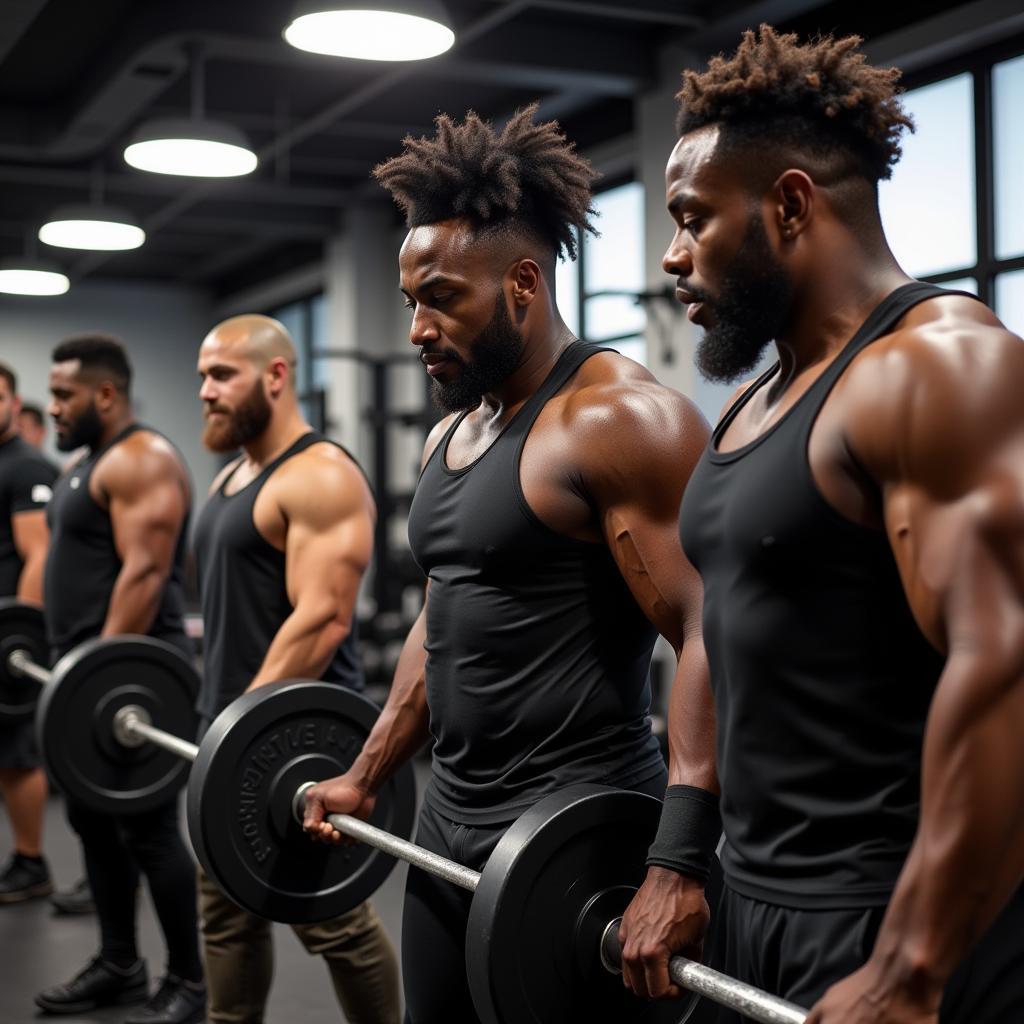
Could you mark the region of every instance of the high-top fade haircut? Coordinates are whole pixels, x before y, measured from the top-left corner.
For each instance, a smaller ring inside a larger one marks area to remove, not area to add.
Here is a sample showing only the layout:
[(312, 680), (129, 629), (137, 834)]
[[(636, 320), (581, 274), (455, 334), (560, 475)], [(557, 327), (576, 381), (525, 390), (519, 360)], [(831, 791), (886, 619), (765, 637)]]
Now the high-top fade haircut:
[(117, 390), (125, 396), (129, 395), (132, 373), (125, 347), (121, 341), (112, 335), (97, 332), (73, 336), (59, 343), (52, 352), (53, 363), (79, 360), (82, 374), (97, 382), (108, 380), (112, 382)]
[(805, 167), (820, 184), (831, 184), (855, 175), (876, 186), (879, 180), (888, 179), (901, 154), (899, 141), (904, 128), (913, 131), (913, 122), (900, 105), (899, 69), (872, 67), (860, 51), (861, 37), (820, 37), (802, 45), (795, 34), (778, 34), (769, 25), (761, 25), (758, 33), (747, 29), (734, 55), (713, 57), (704, 72), (684, 71), (677, 127), (680, 137), (709, 124), (722, 125), (721, 144), (725, 150), (743, 150), (758, 157), (749, 166), (763, 178), (778, 173), (780, 162), (769, 158), (774, 150), (781, 160), (799, 153), (810, 166)]
[(471, 110), (460, 125), (444, 113), (436, 118), (436, 137), (404, 138), (402, 153), (374, 168), (374, 176), (405, 212), (407, 227), (412, 228), (464, 217), (476, 235), (502, 234), (530, 236), (556, 255), (576, 256), (577, 232), (592, 231), (592, 183), (597, 175), (586, 160), (577, 155), (555, 121), (535, 124), (536, 103), (517, 112), (499, 134)]

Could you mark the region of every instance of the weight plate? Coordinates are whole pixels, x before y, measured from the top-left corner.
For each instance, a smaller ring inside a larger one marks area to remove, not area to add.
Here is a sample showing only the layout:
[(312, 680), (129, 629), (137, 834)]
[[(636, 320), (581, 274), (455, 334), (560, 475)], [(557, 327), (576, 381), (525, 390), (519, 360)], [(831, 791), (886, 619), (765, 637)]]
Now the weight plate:
[(32, 717), (39, 698), (40, 683), (13, 671), (8, 666), (8, 657), (14, 650), (26, 650), (34, 662), (45, 667), (49, 662), (49, 652), (42, 609), (5, 597), (0, 600), (0, 724), (24, 721)]
[(472, 902), (467, 928), (466, 959), (469, 984), (477, 1012), (485, 1024), (559, 1024), (587, 1020), (615, 1021), (619, 1024), (665, 1024), (687, 1020), (699, 998), (689, 993), (673, 1001), (643, 1001), (624, 988), (621, 978), (600, 966), (600, 939), (605, 925), (624, 910), (646, 874), (645, 858), (659, 821), (661, 802), (651, 796), (595, 785), (577, 785), (539, 801), (511, 826), (487, 861)]
[(102, 813), (129, 814), (148, 810), (170, 801), (186, 782), (190, 768), (189, 762), (150, 743), (129, 749), (113, 738), (113, 715), (126, 704), (144, 707), (154, 726), (193, 742), (199, 723), (194, 708), (200, 680), (190, 660), (176, 648), (158, 639), (139, 637), (94, 638), (74, 648), (55, 665), (51, 682), (43, 688), (36, 717), (40, 748), (49, 771), (67, 797)]
[[(356, 907), (377, 889), (394, 867), (394, 859), (367, 845), (328, 846), (311, 840), (292, 815), (292, 800), (303, 782), (316, 782), (342, 774), (352, 765), (380, 712), (368, 699), (338, 685), (297, 680), (271, 684), (243, 694), (219, 715), (204, 738), (189, 783), (187, 803), (189, 830), (195, 852), (208, 875), (240, 906), (262, 917), (293, 924), (330, 919)], [(411, 835), (415, 811), (415, 782), (411, 764), (406, 764), (379, 792), (371, 824), (406, 839)]]

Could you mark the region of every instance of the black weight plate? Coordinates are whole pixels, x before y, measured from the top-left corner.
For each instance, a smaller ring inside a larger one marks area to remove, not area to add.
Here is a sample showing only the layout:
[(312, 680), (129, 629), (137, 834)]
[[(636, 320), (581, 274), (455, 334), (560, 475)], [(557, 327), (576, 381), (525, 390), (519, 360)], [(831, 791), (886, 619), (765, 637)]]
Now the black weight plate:
[(39, 608), (8, 598), (0, 599), (0, 722), (13, 723), (30, 719), (34, 713), (40, 691), (40, 684), (34, 680), (11, 671), (8, 665), (8, 657), (14, 650), (26, 650), (36, 664), (47, 666), (49, 657), (43, 613)]
[(467, 930), (466, 959), (469, 984), (476, 1009), (484, 1024), (567, 1024), (584, 1020), (653, 1024), (686, 1021), (699, 998), (689, 993), (675, 1000), (654, 1002), (639, 999), (623, 987), (622, 978), (600, 967), (600, 937), (604, 927), (595, 923), (594, 906), (609, 920), (620, 915), (646, 874), (645, 858), (659, 821), (661, 802), (651, 796), (595, 785), (572, 786), (538, 802), (512, 825), (487, 861), (471, 905)]
[[(189, 784), (187, 805), (190, 838), (201, 865), (233, 901), (261, 917), (292, 924), (330, 919), (356, 907), (375, 891), (394, 867), (394, 859), (367, 845), (326, 846), (308, 838), (292, 815), (292, 800), (300, 785), (340, 775), (352, 765), (380, 712), (368, 699), (335, 684), (297, 680), (267, 685), (243, 694), (218, 716), (203, 739)], [(411, 835), (415, 811), (415, 782), (411, 765), (406, 765), (380, 790), (371, 823), (404, 839)]]
[(43, 688), (36, 719), (40, 746), (47, 768), (68, 798), (103, 813), (126, 814), (143, 812), (167, 802), (185, 785), (191, 763), (148, 742), (132, 749), (121, 745), (113, 736), (113, 717), (125, 705), (139, 705), (147, 711), (154, 726), (193, 742), (199, 725), (194, 709), (200, 677), (187, 657), (166, 642), (147, 637), (117, 637), (88, 640), (71, 651), (55, 665), (51, 683)]

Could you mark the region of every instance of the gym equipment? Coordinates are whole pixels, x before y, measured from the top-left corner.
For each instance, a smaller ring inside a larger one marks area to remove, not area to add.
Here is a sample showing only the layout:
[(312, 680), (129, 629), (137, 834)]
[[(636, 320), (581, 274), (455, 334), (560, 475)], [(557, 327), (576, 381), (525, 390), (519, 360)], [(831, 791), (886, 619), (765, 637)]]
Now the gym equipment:
[[(594, 785), (573, 786), (539, 801), (507, 830), (480, 873), (409, 842), (415, 808), (415, 784), (408, 764), (380, 791), (370, 823), (342, 813), (327, 816), (331, 826), (365, 846), (314, 844), (301, 830), (306, 790), (317, 781), (344, 773), (358, 753), (377, 716), (377, 707), (351, 691), (323, 682), (285, 681), (246, 692), (218, 717), (198, 746), (153, 724), (154, 717), (167, 720), (151, 686), (130, 681), (139, 675), (154, 683), (159, 671), (176, 677), (178, 652), (156, 641), (130, 638), (86, 642), (59, 662), (51, 674), (32, 661), (25, 646), (5, 646), (5, 670), (47, 682), (38, 712), (42, 733), (63, 734), (66, 749), (51, 754), (70, 770), (83, 755), (87, 763), (85, 797), (117, 807), (137, 806), (153, 788), (134, 783), (129, 789), (108, 777), (117, 761), (156, 749), (192, 763), (187, 804), (190, 836), (203, 868), (232, 899), (260, 916), (293, 923), (323, 920), (351, 909), (377, 890), (398, 858), (473, 893), (466, 938), (467, 975), (475, 1006), (485, 1024), (556, 1024), (584, 1017), (650, 1024), (686, 1021), (702, 995), (764, 1024), (804, 1024), (806, 1010), (683, 957), (672, 958), (669, 975), (688, 995), (668, 1003), (637, 1000), (615, 976), (622, 964), (617, 935), (621, 916), (643, 879), (645, 854), (658, 824), (661, 803), (651, 796)], [(82, 716), (92, 724), (71, 741), (74, 723)]]
[(121, 708), (130, 704), (178, 734), (195, 736), (199, 719), (194, 709), (200, 680), (190, 660), (172, 645), (150, 637), (93, 638), (75, 647), (57, 662), (52, 671), (39, 664), (47, 649), (42, 613), (32, 606), (0, 600), (0, 704), (16, 712), (6, 718), (17, 721), (35, 713), (41, 754), (52, 777), (68, 798), (103, 813), (131, 813), (147, 811), (168, 801), (185, 785), (189, 767), (159, 748), (127, 747), (117, 741), (112, 724)]

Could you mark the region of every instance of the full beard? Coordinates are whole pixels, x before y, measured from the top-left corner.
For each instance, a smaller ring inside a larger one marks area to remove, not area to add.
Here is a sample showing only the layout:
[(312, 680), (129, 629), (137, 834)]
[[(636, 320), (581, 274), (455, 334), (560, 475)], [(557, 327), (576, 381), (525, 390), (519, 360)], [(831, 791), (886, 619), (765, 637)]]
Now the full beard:
[(209, 412), (222, 412), (226, 414), (223, 420), (208, 420), (203, 433), (203, 444), (213, 452), (229, 452), (253, 441), (262, 435), (269, 425), (272, 413), (271, 406), (263, 391), (262, 382), (258, 381), (234, 411), (213, 404)]
[(705, 303), (714, 316), (714, 324), (705, 331), (696, 351), (696, 365), (703, 376), (710, 381), (730, 383), (746, 375), (757, 365), (768, 345), (779, 336), (789, 319), (793, 296), (793, 287), (783, 267), (772, 251), (763, 224), (758, 216), (752, 216), (742, 244), (729, 271), (729, 275), (718, 297), (694, 293), (694, 298)]
[(102, 434), (103, 425), (95, 406), (89, 405), (75, 423), (70, 424), (68, 429), (63, 435), (57, 432), (55, 440), (57, 448), (61, 451), (72, 451), (80, 447), (85, 446), (91, 449), (95, 449)]
[(518, 368), (523, 346), (522, 336), (511, 320), (505, 302), (503, 293), (499, 292), (491, 320), (470, 345), (472, 356), (470, 361), (465, 360), (452, 350), (446, 350), (441, 353), (460, 366), (460, 371), (456, 379), (448, 382), (431, 379), (431, 394), (435, 405), (447, 413), (475, 408), (484, 396), (505, 381)]

